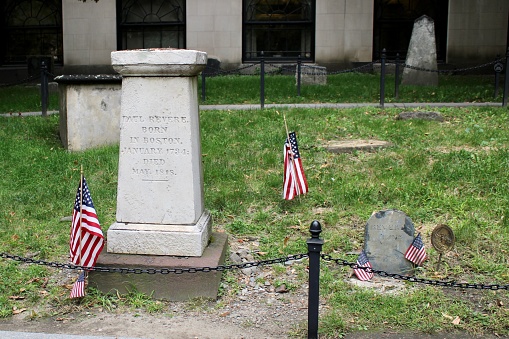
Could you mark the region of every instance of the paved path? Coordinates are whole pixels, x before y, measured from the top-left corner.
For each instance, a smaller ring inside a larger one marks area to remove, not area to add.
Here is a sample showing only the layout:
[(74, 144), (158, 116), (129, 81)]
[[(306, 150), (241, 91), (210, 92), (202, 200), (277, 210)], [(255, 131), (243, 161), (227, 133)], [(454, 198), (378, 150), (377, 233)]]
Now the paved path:
[[(428, 108), (451, 107), (501, 107), (503, 104), (496, 102), (474, 103), (468, 102), (462, 102), (458, 103), (385, 103), (384, 108)], [(265, 104), (263, 108), (327, 108), (344, 109), (362, 107), (380, 107), (380, 103), (318, 103), (314, 104), (310, 103), (304, 103), (302, 104)], [(261, 109), (260, 104), (232, 104), (230, 105), (200, 105), (199, 110), (257, 110)], [(5, 117), (30, 116), (41, 115), (41, 112), (14, 112), (12, 113), (4, 113), (0, 115)], [(56, 114), (60, 113), (57, 111), (48, 111), (48, 115)]]

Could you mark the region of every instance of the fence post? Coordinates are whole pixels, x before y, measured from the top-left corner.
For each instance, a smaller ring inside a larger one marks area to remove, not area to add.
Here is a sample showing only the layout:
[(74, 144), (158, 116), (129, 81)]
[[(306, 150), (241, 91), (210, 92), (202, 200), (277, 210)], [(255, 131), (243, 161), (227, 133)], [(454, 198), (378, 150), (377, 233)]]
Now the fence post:
[(507, 106), (507, 97), (509, 93), (509, 46), (507, 49), (506, 56), (505, 75), (504, 88), (503, 101), (502, 106), (505, 107)]
[(385, 69), (386, 55), (386, 51), (385, 47), (382, 51), (381, 58), (381, 67), (380, 86), (380, 105), (382, 109), (384, 108), (385, 94)]
[(311, 238), (307, 240), (309, 260), (309, 284), (308, 307), (308, 339), (317, 339), (318, 337), (319, 304), (319, 286), (320, 268), (321, 252), (324, 241), (319, 237), (322, 230), (319, 222), (315, 220), (311, 223), (310, 228)]
[(300, 96), (301, 96), (301, 55), (298, 56), (297, 67), (297, 95)]
[(206, 77), (205, 70), (203, 70), (201, 75), (202, 81), (201, 87), (202, 97), (202, 101), (205, 101), (206, 99)]
[(47, 66), (44, 60), (42, 61), (41, 62), (40, 68), (41, 76), (41, 112), (43, 117), (47, 116), (48, 96), (48, 85), (47, 70)]
[(398, 99), (399, 97), (399, 64), (400, 60), (399, 57), (399, 53), (396, 54), (395, 67), (395, 98)]
[(261, 109), (264, 109), (264, 96), (265, 76), (265, 66), (264, 53), (265, 52), (261, 51), (261, 55), (260, 72), (260, 101)]

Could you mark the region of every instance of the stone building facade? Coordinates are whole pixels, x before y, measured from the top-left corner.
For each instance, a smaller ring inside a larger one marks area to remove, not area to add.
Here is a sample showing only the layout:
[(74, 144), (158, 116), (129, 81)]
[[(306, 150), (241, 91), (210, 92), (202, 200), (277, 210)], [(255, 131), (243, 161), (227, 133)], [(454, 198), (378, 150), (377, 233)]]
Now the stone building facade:
[(123, 49), (170, 47), (200, 50), (218, 58), (226, 69), (259, 60), (262, 50), (266, 59), (277, 62), (295, 62), (299, 56), (303, 61), (333, 68), (345, 67), (378, 59), (382, 48), (386, 48), (390, 56), (399, 53), (404, 57), (412, 29), (413, 21), (424, 13), (434, 19), (437, 37), (437, 54), (440, 62), (458, 65), (472, 65), (493, 60), (497, 54), (504, 56), (508, 43), (509, 1), (505, 0), (97, 0), (0, 0), (0, 23), (3, 33), (0, 42), (0, 70), (26, 68), (27, 60), (43, 56), (51, 56), (56, 70), (61, 73), (107, 73), (111, 71), (110, 52)]

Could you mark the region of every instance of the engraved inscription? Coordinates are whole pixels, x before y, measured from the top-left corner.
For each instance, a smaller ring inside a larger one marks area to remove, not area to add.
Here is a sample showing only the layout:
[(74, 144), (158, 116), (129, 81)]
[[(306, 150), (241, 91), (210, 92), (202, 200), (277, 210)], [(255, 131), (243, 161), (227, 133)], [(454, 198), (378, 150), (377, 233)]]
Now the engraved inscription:
[(131, 170), (132, 175), (138, 177), (143, 181), (167, 181), (178, 175), (178, 171), (167, 167), (173, 162), (167, 157), (184, 156), (188, 156), (191, 154), (188, 142), (178, 135), (180, 127), (172, 126), (177, 125), (187, 124), (191, 121), (187, 117), (156, 115), (148, 116), (122, 116), (122, 123), (130, 125), (129, 130), (138, 136), (129, 136), (127, 145), (123, 145), (120, 151), (123, 154), (134, 155)]

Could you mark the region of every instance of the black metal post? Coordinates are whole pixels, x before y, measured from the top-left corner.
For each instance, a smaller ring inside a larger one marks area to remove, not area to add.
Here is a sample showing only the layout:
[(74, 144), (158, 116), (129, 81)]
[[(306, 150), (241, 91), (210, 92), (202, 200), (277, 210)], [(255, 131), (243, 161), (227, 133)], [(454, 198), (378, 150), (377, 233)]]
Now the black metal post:
[(202, 101), (205, 101), (206, 99), (206, 76), (205, 71), (202, 71), (201, 77), (202, 81), (201, 87), (202, 97)]
[(47, 70), (47, 66), (44, 60), (42, 61), (41, 62), (40, 68), (41, 76), (41, 111), (43, 117), (47, 117), (47, 109), (49, 97), (48, 92), (48, 83)]
[(507, 106), (507, 102), (508, 98), (507, 99), (509, 92), (509, 47), (507, 48), (506, 57), (505, 73), (504, 90), (502, 106), (505, 107)]
[(265, 100), (264, 96), (265, 76), (265, 66), (264, 53), (262, 50), (261, 54), (260, 73), (260, 101), (261, 109), (264, 109), (264, 100)]
[(395, 67), (395, 98), (398, 99), (399, 97), (399, 64), (400, 60), (399, 57), (399, 53), (396, 54)]
[(301, 96), (301, 60), (301, 55), (298, 56), (297, 67), (297, 95), (300, 96)]
[[(495, 76), (495, 82), (494, 99), (496, 99), (497, 98), (499, 90), (499, 80), (500, 76), (499, 74), (500, 72), (496, 70), (497, 64), (495, 64), (495, 70), (494, 68)], [(496, 60), (498, 60), (500, 59), (500, 55), (498, 53), (497, 56)], [(497, 62), (498, 64), (498, 61)]]
[(384, 108), (385, 94), (385, 69), (386, 55), (386, 51), (385, 47), (382, 51), (381, 60), (381, 67), (380, 86), (380, 104), (381, 108)]
[(324, 241), (319, 237), (322, 230), (319, 222), (315, 220), (311, 223), (310, 228), (311, 238), (307, 240), (309, 260), (309, 284), (308, 307), (308, 339), (317, 339), (318, 337), (319, 304), (319, 286), (320, 268), (321, 252)]

